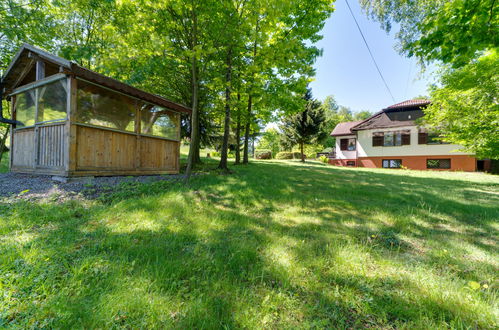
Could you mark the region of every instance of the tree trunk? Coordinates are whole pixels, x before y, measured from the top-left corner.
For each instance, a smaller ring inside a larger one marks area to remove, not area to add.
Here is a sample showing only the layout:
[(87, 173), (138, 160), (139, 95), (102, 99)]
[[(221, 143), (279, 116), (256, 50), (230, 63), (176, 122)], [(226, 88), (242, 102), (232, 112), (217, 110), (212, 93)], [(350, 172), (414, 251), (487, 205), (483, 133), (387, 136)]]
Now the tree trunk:
[(249, 149), (248, 151), (249, 145), (249, 141), (250, 127), (251, 121), (252, 101), (252, 95), (250, 94), (248, 98), (248, 103), (246, 120), (245, 129), (244, 141), (243, 152), (243, 164), (248, 164), (249, 160)]
[(241, 124), (241, 112), (240, 105), (239, 107), (241, 97), (240, 93), (237, 94), (238, 100), (237, 116), (236, 133), (236, 141), (235, 160), (235, 164), (238, 165), (241, 163), (240, 157), (241, 155), (240, 144)]
[(228, 144), (230, 132), (230, 112), (231, 90), (231, 86), (230, 86), (232, 75), (232, 51), (231, 47), (228, 51), (226, 61), (227, 68), (226, 69), (226, 78), (225, 101), (225, 110), (224, 131), (220, 162), (218, 168), (219, 169), (226, 172), (229, 172), (227, 160), (228, 158)]
[[(10, 126), (11, 125), (9, 125), (6, 130), (3, 136), (0, 137), (0, 162), (1, 162), (3, 155), (3, 154), (6, 149), (5, 145), (6, 143), (7, 137), (9, 136)], [(1, 103), (1, 99), (0, 101)]]
[[(187, 167), (185, 173), (186, 179), (185, 177), (186, 184), (189, 180), (192, 172), (193, 165), (197, 162), (199, 162), (199, 131), (198, 102), (198, 89), (199, 85), (198, 78), (198, 71), (196, 54), (191, 56), (191, 87), (192, 99), (191, 106), (192, 110), (191, 121), (191, 137)], [(192, 45), (193, 50), (197, 44), (197, 18), (194, 7), (192, 10), (193, 30), (193, 40)]]
[(304, 143), (302, 142), (300, 142), (301, 159), (301, 162), (305, 162), (304, 149)]

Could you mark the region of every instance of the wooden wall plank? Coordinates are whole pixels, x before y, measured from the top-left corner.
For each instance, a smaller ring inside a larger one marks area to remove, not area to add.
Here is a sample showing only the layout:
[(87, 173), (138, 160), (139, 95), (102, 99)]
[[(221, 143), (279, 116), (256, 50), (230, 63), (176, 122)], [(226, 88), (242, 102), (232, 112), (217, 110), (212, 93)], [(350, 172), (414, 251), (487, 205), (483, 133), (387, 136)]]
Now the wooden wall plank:
[(135, 135), (91, 127), (83, 126), (77, 126), (76, 143), (77, 148), (76, 155), (76, 171), (72, 175), (80, 171), (92, 172), (93, 173), (101, 169), (104, 175), (110, 175), (109, 171), (118, 173), (122, 172), (138, 174), (149, 174), (153, 171), (157, 172), (172, 173), (177, 173), (178, 169), (177, 151), (179, 147), (179, 142), (141, 136), (139, 140)]

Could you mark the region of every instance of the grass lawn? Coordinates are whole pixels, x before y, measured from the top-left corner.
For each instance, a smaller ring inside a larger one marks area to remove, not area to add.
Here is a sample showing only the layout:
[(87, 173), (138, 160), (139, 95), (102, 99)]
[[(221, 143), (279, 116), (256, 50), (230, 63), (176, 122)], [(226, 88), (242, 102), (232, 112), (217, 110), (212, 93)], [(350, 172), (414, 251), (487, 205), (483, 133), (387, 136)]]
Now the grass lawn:
[(72, 201), (62, 204), (20, 201), (13, 204), (0, 204), (0, 327), (95, 328), (127, 327), (132, 328), (325, 328), (367, 327), (384, 328), (498, 328), (498, 260), (499, 177), (485, 174), (342, 168), (315, 163), (284, 161), (260, 161), (247, 166), (235, 166), (232, 175), (207, 174), (194, 177), (190, 187), (164, 182), (122, 185), (120, 192), (92, 201)]

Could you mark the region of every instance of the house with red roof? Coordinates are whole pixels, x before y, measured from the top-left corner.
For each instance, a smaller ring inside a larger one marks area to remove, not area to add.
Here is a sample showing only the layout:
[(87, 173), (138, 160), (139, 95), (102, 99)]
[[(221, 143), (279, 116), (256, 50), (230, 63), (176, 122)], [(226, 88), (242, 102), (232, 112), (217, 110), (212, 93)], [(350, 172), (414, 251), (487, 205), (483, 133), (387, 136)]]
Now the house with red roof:
[(487, 170), (490, 165), (488, 160), (477, 160), (473, 154), (462, 151), (459, 145), (446, 143), (440, 139), (438, 132), (429, 131), (418, 123), (418, 119), (424, 116), (423, 109), (431, 103), (428, 99), (416, 99), (402, 102), (388, 107), (380, 111), (363, 121), (345, 122), (338, 124), (330, 135), (336, 138), (335, 157), (329, 160), (332, 165), (375, 168), (406, 168), (420, 170), (453, 170), (468, 171)]

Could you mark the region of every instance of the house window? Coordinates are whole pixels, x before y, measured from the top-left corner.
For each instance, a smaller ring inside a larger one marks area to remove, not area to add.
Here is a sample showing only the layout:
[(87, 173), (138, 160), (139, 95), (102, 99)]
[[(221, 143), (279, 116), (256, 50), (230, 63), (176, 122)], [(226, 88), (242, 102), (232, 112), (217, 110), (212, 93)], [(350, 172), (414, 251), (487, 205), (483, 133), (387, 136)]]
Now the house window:
[(451, 167), (451, 160), (449, 159), (427, 159), (427, 169), (450, 169)]
[(347, 161), (346, 164), (348, 166), (355, 166), (355, 161)]
[(385, 168), (400, 168), (402, 165), (402, 160), (400, 159), (384, 159), (382, 162), (382, 167)]
[(424, 129), (420, 129), (418, 135), (418, 143), (421, 144), (448, 144), (448, 142), (445, 142), (441, 140), (441, 135), (437, 133), (433, 132), (428, 132)]
[(354, 138), (351, 138), (347, 139), (340, 139), (340, 150), (345, 151), (355, 151), (356, 149), (356, 139)]
[(372, 146), (393, 146), (410, 145), (410, 130), (401, 130), (403, 131), (380, 132), (374, 132), (372, 138)]

